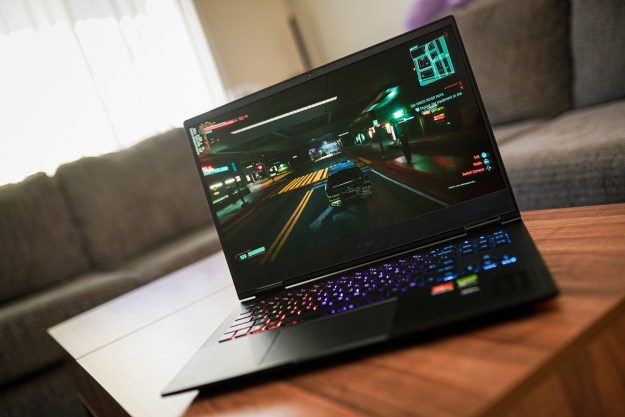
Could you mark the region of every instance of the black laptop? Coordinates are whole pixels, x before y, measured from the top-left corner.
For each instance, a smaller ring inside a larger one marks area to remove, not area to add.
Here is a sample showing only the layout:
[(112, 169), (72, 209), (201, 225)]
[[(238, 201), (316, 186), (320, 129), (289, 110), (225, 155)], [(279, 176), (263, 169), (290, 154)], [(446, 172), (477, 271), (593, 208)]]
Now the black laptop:
[(188, 120), (184, 124), (240, 303), (163, 391), (164, 395), (231, 382), (248, 376), (476, 318), (554, 296), (558, 292), (521, 219), (455, 23), (450, 16)]

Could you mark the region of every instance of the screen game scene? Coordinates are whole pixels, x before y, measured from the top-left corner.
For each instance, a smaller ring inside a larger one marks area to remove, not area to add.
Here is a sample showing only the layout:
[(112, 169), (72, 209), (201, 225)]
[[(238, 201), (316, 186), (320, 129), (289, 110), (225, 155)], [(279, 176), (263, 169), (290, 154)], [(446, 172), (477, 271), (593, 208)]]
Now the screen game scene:
[(215, 120), (207, 120), (189, 129), (218, 226), (221, 230), (224, 249), (235, 267), (242, 269), (271, 262), (327, 244), (394, 224), (502, 189), (504, 185), (459, 47), (447, 32), (442, 31), (363, 59), (240, 108)]

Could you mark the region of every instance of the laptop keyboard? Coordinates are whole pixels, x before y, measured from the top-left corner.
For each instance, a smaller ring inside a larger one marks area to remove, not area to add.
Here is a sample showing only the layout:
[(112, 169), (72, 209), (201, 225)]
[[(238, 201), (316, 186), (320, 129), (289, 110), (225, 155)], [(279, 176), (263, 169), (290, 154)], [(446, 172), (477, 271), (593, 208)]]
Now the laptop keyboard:
[(224, 342), (249, 335), (278, 328), (297, 324), (310, 319), (342, 312), (391, 297), (398, 293), (421, 287), (431, 288), (432, 295), (454, 290), (454, 280), (458, 288), (469, 287), (477, 282), (477, 273), (516, 262), (516, 258), (508, 255), (485, 254), (477, 257), (478, 261), (459, 270), (457, 261), (464, 256), (474, 254), (510, 243), (510, 239), (506, 231), (498, 231), (442, 247), (401, 256), (385, 263), (307, 285), (256, 299), (250, 303), (244, 304), (242, 312), (224, 334), (219, 342)]

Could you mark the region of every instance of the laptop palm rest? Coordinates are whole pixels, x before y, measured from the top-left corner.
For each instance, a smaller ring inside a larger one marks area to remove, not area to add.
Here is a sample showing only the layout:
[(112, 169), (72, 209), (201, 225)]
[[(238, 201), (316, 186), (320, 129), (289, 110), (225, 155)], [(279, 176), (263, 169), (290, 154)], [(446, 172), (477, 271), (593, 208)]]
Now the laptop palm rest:
[(187, 362), (183, 368), (163, 391), (163, 395), (169, 395), (185, 391), (195, 387), (211, 385), (216, 382), (227, 380), (262, 370), (259, 364), (277, 336), (279, 332), (265, 332), (254, 336), (247, 337), (224, 343), (207, 343), (195, 353), (193, 357)]
[(204, 387), (285, 364), (308, 360), (353, 348), (387, 340), (392, 327), (397, 303), (396, 297), (367, 306), (276, 331), (265, 332), (223, 343), (213, 344), (207, 343), (196, 353), (163, 391), (161, 395), (170, 395), (200, 387)]
[(397, 298), (392, 298), (364, 307), (295, 326), (282, 330), (266, 356), (262, 361), (262, 365), (274, 365), (286, 362), (297, 362), (311, 359), (353, 348), (387, 340), (393, 324), (397, 302)]

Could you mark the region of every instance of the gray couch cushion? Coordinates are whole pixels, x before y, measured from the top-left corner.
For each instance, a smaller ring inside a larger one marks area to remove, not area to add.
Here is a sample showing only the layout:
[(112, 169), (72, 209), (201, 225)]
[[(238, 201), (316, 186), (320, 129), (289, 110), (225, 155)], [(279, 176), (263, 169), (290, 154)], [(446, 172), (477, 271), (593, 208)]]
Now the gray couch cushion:
[(3, 388), (0, 394), (0, 417), (31, 417), (35, 416), (56, 417), (90, 417), (86, 409), (74, 391), (70, 388), (74, 384), (68, 370), (63, 364), (59, 365), (45, 371), (37, 376)]
[(213, 226), (204, 227), (166, 244), (161, 245), (160, 247), (121, 266), (123, 269), (132, 271), (141, 281), (145, 283), (174, 271), (199, 260), (221, 249), (217, 233)]
[(0, 335), (2, 342), (0, 353), (0, 384), (39, 369), (61, 358), (61, 350), (46, 332), (47, 328), (132, 289), (140, 284), (129, 272), (111, 272), (109, 273), (95, 273), (84, 275), (42, 292), (3, 306), (0, 310)]
[(514, 140), (514, 138), (524, 135), (545, 125), (547, 121), (539, 119), (532, 119), (503, 125), (493, 126), (493, 132), (499, 146), (509, 141)]
[(571, 26), (571, 46), (573, 62), (574, 80), (574, 102), (576, 106), (580, 107), (625, 97), (625, 54), (622, 49), (625, 42), (625, 2), (621, 0), (571, 0), (572, 7)]
[(77, 233), (72, 224), (66, 207), (58, 188), (52, 179), (43, 173), (38, 173), (20, 183), (7, 185), (0, 187), (0, 302), (27, 294), (77, 274), (87, 269), (88, 262)]
[(86, 158), (60, 167), (55, 174), (61, 184), (70, 208), (83, 234), (86, 249), (97, 267), (105, 269), (113, 268), (125, 261), (201, 225), (210, 224), (211, 218), (199, 177), (195, 169), (192, 154), (182, 129), (177, 129), (145, 141), (127, 150), (94, 158)]
[(622, 116), (625, 111), (625, 100), (567, 113), (540, 128), (529, 132), (503, 144), (500, 149), (509, 177), (521, 210), (571, 206), (603, 204), (625, 202), (625, 133)]
[(454, 14), (457, 20), (482, 97), (492, 123), (496, 124), (531, 118), (544, 118), (559, 114), (571, 107), (570, 66), (568, 39), (568, 0), (483, 0)]

